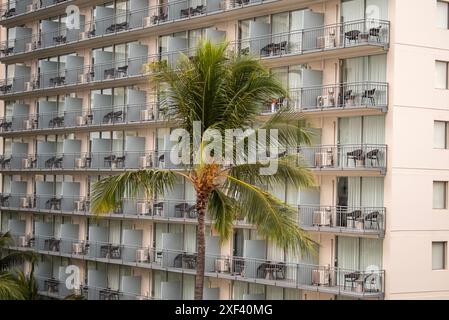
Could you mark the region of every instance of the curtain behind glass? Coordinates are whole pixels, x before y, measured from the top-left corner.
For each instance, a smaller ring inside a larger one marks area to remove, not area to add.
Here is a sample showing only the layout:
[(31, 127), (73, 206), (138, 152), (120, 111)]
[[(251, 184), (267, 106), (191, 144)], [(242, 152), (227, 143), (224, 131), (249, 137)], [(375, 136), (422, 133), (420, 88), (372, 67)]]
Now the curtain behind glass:
[(362, 193), (361, 206), (366, 207), (382, 207), (384, 202), (384, 179), (380, 177), (362, 177), (362, 183), (361, 187)]
[(382, 116), (367, 116), (363, 118), (363, 144), (385, 144), (385, 117), (381, 115)]
[(184, 228), (184, 250), (187, 252), (196, 252), (196, 226), (194, 225), (185, 225)]
[(358, 20), (363, 19), (364, 17), (364, 0), (346, 0), (342, 2), (341, 7), (341, 17), (343, 22)]
[(347, 118), (339, 118), (339, 144), (343, 145), (354, 144), (360, 144), (361, 142), (362, 121), (362, 117), (351, 117)]
[(283, 288), (272, 286), (267, 286), (266, 289), (266, 299), (269, 300), (283, 300)]
[(285, 289), (284, 290), (284, 300), (301, 300), (302, 294), (301, 290), (295, 289), (287, 288)]
[(120, 232), (121, 230), (120, 221), (112, 220), (110, 220), (109, 229), (109, 242), (113, 244), (120, 244)]
[(235, 300), (243, 300), (243, 295), (248, 293), (248, 287), (247, 283), (236, 281), (234, 281), (233, 286), (233, 290), (232, 299)]
[(117, 265), (109, 264), (108, 267), (107, 278), (108, 282), (108, 287), (112, 289), (113, 290), (119, 290), (120, 280), (120, 267)]
[(359, 238), (351, 237), (338, 237), (338, 253), (337, 255), (338, 267), (342, 269), (355, 270), (359, 269)]
[(194, 289), (195, 277), (190, 275), (184, 275), (183, 279), (183, 283), (182, 287), (183, 291), (183, 300), (193, 300), (194, 298)]
[(361, 202), (360, 192), (361, 188), (361, 182), (359, 177), (348, 177), (348, 207), (356, 207), (360, 206)]
[(375, 270), (382, 270), (382, 240), (378, 239), (368, 239), (360, 238), (360, 270), (369, 272)]
[(388, 0), (366, 0), (366, 7), (365, 11), (367, 20), (375, 19), (376, 20), (388, 20)]
[(386, 82), (387, 72), (387, 56), (385, 55), (376, 55), (368, 57), (368, 72), (369, 72), (368, 76), (366, 80), (372, 81), (375, 82)]

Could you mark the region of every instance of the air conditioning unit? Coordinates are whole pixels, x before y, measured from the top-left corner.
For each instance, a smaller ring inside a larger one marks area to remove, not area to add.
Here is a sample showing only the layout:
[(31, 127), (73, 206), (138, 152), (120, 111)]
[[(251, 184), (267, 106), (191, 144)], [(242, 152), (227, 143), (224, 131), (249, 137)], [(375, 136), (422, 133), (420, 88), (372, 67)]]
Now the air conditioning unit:
[(80, 169), (84, 167), (84, 160), (81, 158), (76, 158), (75, 161), (75, 168)]
[(37, 46), (36, 44), (37, 43), (33, 41), (29, 43), (26, 43), (25, 51), (28, 52), (35, 50)]
[(136, 250), (136, 262), (144, 262), (148, 260), (148, 255), (146, 250), (144, 249), (140, 249)]
[(80, 40), (83, 40), (88, 39), (88, 32), (84, 31), (85, 32), (80, 32)]
[(72, 246), (72, 250), (73, 254), (82, 254), (83, 250), (83, 246), (82, 243), (73, 243)]
[(26, 247), (27, 245), (27, 240), (26, 236), (19, 236), (18, 242), (18, 246), (22, 247)]
[(322, 151), (324, 152), (319, 152), (315, 153), (315, 166), (318, 167), (328, 167), (332, 166), (333, 155), (331, 151)]
[(229, 263), (228, 259), (216, 259), (215, 264), (215, 271), (218, 272), (222, 273), (229, 272)]
[(32, 128), (32, 124), (31, 120), (23, 120), (23, 128), (26, 130), (31, 130)]
[(31, 91), (35, 88), (33, 88), (33, 83), (31, 82), (25, 82), (25, 91)]
[(81, 83), (88, 83), (91, 79), (91, 77), (89, 73), (85, 73), (87, 74), (79, 74), (78, 77), (78, 82)]
[(329, 285), (330, 279), (330, 271), (326, 269), (315, 269), (317, 270), (312, 270), (312, 283), (315, 285)]
[(331, 224), (331, 220), (330, 211), (325, 209), (321, 209), (313, 212), (313, 225), (318, 226), (330, 226)]
[(23, 197), (21, 198), (20, 199), (20, 208), (28, 208), (29, 204), (29, 202), (27, 197)]
[(29, 158), (25, 158), (23, 159), (22, 160), (22, 168), (26, 169), (30, 168), (30, 160)]
[(141, 110), (140, 113), (140, 120), (142, 121), (146, 121), (150, 119), (149, 116), (149, 110)]
[(82, 116), (77, 116), (76, 119), (76, 125), (79, 126), (83, 126), (85, 123), (85, 118)]
[(137, 205), (137, 214), (142, 215), (144, 215), (147, 211), (147, 207), (146, 202), (138, 202)]
[(144, 27), (150, 27), (152, 24), (152, 18), (151, 16), (149, 17), (145, 17), (144, 20)]
[(75, 206), (75, 210), (78, 211), (84, 211), (84, 201), (76, 200), (78, 201), (74, 201)]
[(147, 166), (147, 158), (146, 156), (143, 156), (139, 157), (139, 168), (142, 169), (146, 168)]

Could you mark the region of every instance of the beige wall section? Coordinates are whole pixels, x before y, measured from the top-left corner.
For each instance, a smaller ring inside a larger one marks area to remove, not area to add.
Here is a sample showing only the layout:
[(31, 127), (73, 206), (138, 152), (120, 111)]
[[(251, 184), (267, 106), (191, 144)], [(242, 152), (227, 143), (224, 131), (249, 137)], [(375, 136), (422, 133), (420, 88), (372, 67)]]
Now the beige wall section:
[(389, 148), (388, 174), (385, 178), (385, 205), (387, 209), (387, 230), (384, 242), (384, 257), (383, 262), (386, 273), (386, 299), (449, 299), (449, 271), (432, 271), (432, 241), (449, 241), (449, 210), (432, 210), (432, 180), (449, 180), (449, 152), (445, 150), (437, 150), (433, 148), (433, 120), (449, 120), (449, 91), (434, 89), (435, 60), (449, 61), (449, 30), (436, 29), (436, 0), (390, 0), (391, 45), (388, 55), (388, 81), (390, 85), (390, 107), (386, 119), (386, 142)]

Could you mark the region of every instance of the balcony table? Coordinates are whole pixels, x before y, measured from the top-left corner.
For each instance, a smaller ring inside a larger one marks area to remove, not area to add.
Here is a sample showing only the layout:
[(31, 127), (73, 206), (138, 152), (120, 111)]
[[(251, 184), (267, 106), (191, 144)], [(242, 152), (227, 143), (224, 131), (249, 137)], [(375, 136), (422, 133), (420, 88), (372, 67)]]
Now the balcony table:
[(57, 279), (51, 278), (52, 279), (47, 279), (44, 281), (44, 285), (48, 293), (57, 293), (59, 288), (58, 289), (59, 282)]
[(45, 249), (46, 248), (48, 248), (48, 251), (59, 252), (60, 248), (60, 240), (55, 238), (50, 238), (52, 239), (46, 239), (44, 242)]
[(50, 84), (55, 85), (64, 85), (65, 83), (65, 76), (57, 76), (53, 78), (49, 78)]
[(66, 42), (66, 37), (62, 35), (58, 35), (60, 36), (53, 37), (54, 42), (59, 43), (57, 44), (64, 43)]

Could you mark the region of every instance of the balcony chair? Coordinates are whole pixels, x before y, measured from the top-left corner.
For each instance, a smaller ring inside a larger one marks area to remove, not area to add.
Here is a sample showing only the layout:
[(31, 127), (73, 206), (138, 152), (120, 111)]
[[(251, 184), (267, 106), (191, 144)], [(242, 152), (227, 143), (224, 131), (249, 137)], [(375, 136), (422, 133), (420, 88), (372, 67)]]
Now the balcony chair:
[(249, 3), (251, 1), (249, 0), (236, 0), (235, 3), (239, 5), (245, 5)]
[(353, 40), (356, 44), (358, 42), (361, 32), (358, 30), (350, 30), (352, 31), (345, 32), (345, 37), (348, 41), (350, 45)]
[(60, 240), (55, 238), (45, 239), (44, 244), (45, 248), (49, 251), (59, 252), (60, 250)]
[(108, 68), (110, 69), (105, 69), (104, 72), (104, 78), (107, 79), (114, 78), (116, 73), (116, 69), (114, 68)]
[(12, 52), (13, 54), (14, 48), (15, 47), (6, 47), (8, 48), (4, 48), (0, 50), (1, 53), (5, 56), (7, 56), (11, 54)]
[(126, 30), (129, 26), (127, 21), (120, 23), (116, 23), (111, 25), (107, 28), (106, 28), (105, 32), (107, 33), (112, 32), (116, 32)]
[(58, 116), (56, 117), (55, 117), (49, 121), (49, 127), (51, 127), (53, 128), (57, 126), (58, 127), (62, 126), (64, 123), (64, 116)]
[(10, 168), (11, 158), (11, 156), (7, 158), (3, 158), (3, 156), (0, 160), (0, 165), (2, 169), (5, 169), (6, 167)]
[(355, 228), (355, 222), (358, 221), (362, 221), (363, 223), (362, 215), (362, 211), (360, 210), (355, 210), (351, 212), (346, 214), (346, 221), (352, 221), (353, 228)]
[(373, 37), (376, 38), (377, 42), (380, 42), (380, 33), (382, 26), (378, 26), (380, 27), (370, 28), (369, 31), (369, 37)]
[(185, 203), (180, 203), (176, 205), (175, 206), (175, 217), (184, 218), (185, 218), (186, 214), (188, 214), (190, 218), (191, 216), (190, 212), (195, 210), (195, 205), (188, 205), (190, 204), (183, 202)]
[(126, 156), (124, 155), (122, 156), (116, 157), (115, 162), (116, 162), (116, 166), (122, 168), (124, 167), (125, 163)]
[(119, 110), (121, 111), (118, 111), (112, 112), (112, 118), (113, 122), (122, 121), (123, 121), (123, 111)]
[(6, 195), (0, 194), (0, 205), (3, 207), (9, 207), (9, 201), (10, 195)]
[(371, 167), (373, 167), (373, 161), (377, 162), (376, 163), (376, 166), (379, 167), (379, 163), (380, 151), (379, 149), (374, 149), (366, 153), (366, 158), (370, 160)]
[(62, 168), (63, 156), (59, 156), (61, 157), (56, 157), (53, 163), (53, 167), (56, 168)]
[(14, 8), (10, 8), (9, 10), (5, 11), (5, 12), (2, 16), (2, 18), (8, 18), (14, 16), (16, 13), (16, 9)]
[(152, 24), (156, 24), (161, 22), (165, 22), (166, 21), (168, 17), (168, 13), (163, 13), (163, 12), (158, 15), (153, 15), (151, 18), (151, 22)]
[(45, 159), (44, 166), (46, 168), (52, 168), (54, 163), (56, 159), (56, 156), (53, 156), (51, 157), (46, 160)]
[(0, 91), (5, 94), (10, 92), (12, 89), (12, 84), (8, 84), (10, 85), (4, 85), (0, 86)]
[(365, 90), (363, 93), (361, 98), (362, 105), (367, 98), (368, 100), (372, 106), (374, 106), (376, 105), (375, 96), (376, 89), (374, 88), (375, 89)]
[(60, 85), (64, 85), (65, 83), (65, 76), (57, 76), (53, 78), (50, 78), (49, 80), (51, 85), (55, 85), (53, 86)]
[(375, 229), (375, 230), (379, 230), (380, 228), (380, 223), (381, 215), (379, 211), (373, 211), (365, 216), (364, 221), (364, 225), (366, 225), (368, 221), (369, 223), (370, 229), (372, 229), (374, 223)]
[(53, 41), (59, 44), (64, 43), (65, 43), (67, 38), (65, 38), (67, 37), (63, 35), (59, 35), (55, 37), (53, 37)]
[(127, 76), (128, 66), (126, 65), (124, 66), (117, 67), (117, 75), (119, 75), (123, 77)]
[(352, 284), (351, 285), (351, 289), (353, 289), (356, 282), (361, 277), (361, 273), (359, 272), (354, 272), (350, 273), (344, 274), (344, 290), (346, 290), (347, 284), (348, 283)]
[(233, 258), (232, 263), (232, 267), (233, 265), (232, 271), (232, 275), (239, 275), (243, 276), (244, 275), (245, 267), (245, 262), (242, 257), (241, 259), (234, 260)]
[(364, 161), (365, 159), (364, 151), (361, 149), (357, 149), (346, 153), (347, 157), (346, 156), (347, 160), (346, 166), (348, 167), (349, 165), (349, 159), (353, 159), (354, 161), (354, 168), (356, 165), (357, 161)]
[(104, 167), (112, 167), (112, 163), (116, 160), (116, 156), (114, 155), (108, 155), (110, 156), (105, 156), (104, 159)]
[(54, 197), (46, 201), (46, 209), (51, 210), (60, 210), (61, 208), (61, 199), (59, 198)]
[(9, 130), (12, 126), (12, 122), (10, 121), (5, 121), (1, 123), (0, 124), (0, 128), (1, 128), (3, 132), (5, 132), (9, 131)]
[(183, 253), (182, 256), (182, 268), (190, 269), (194, 269), (196, 268), (196, 264), (197, 258), (195, 254), (189, 254)]
[(162, 216), (163, 216), (164, 207), (164, 203), (163, 202), (160, 202), (153, 204), (153, 215)]

